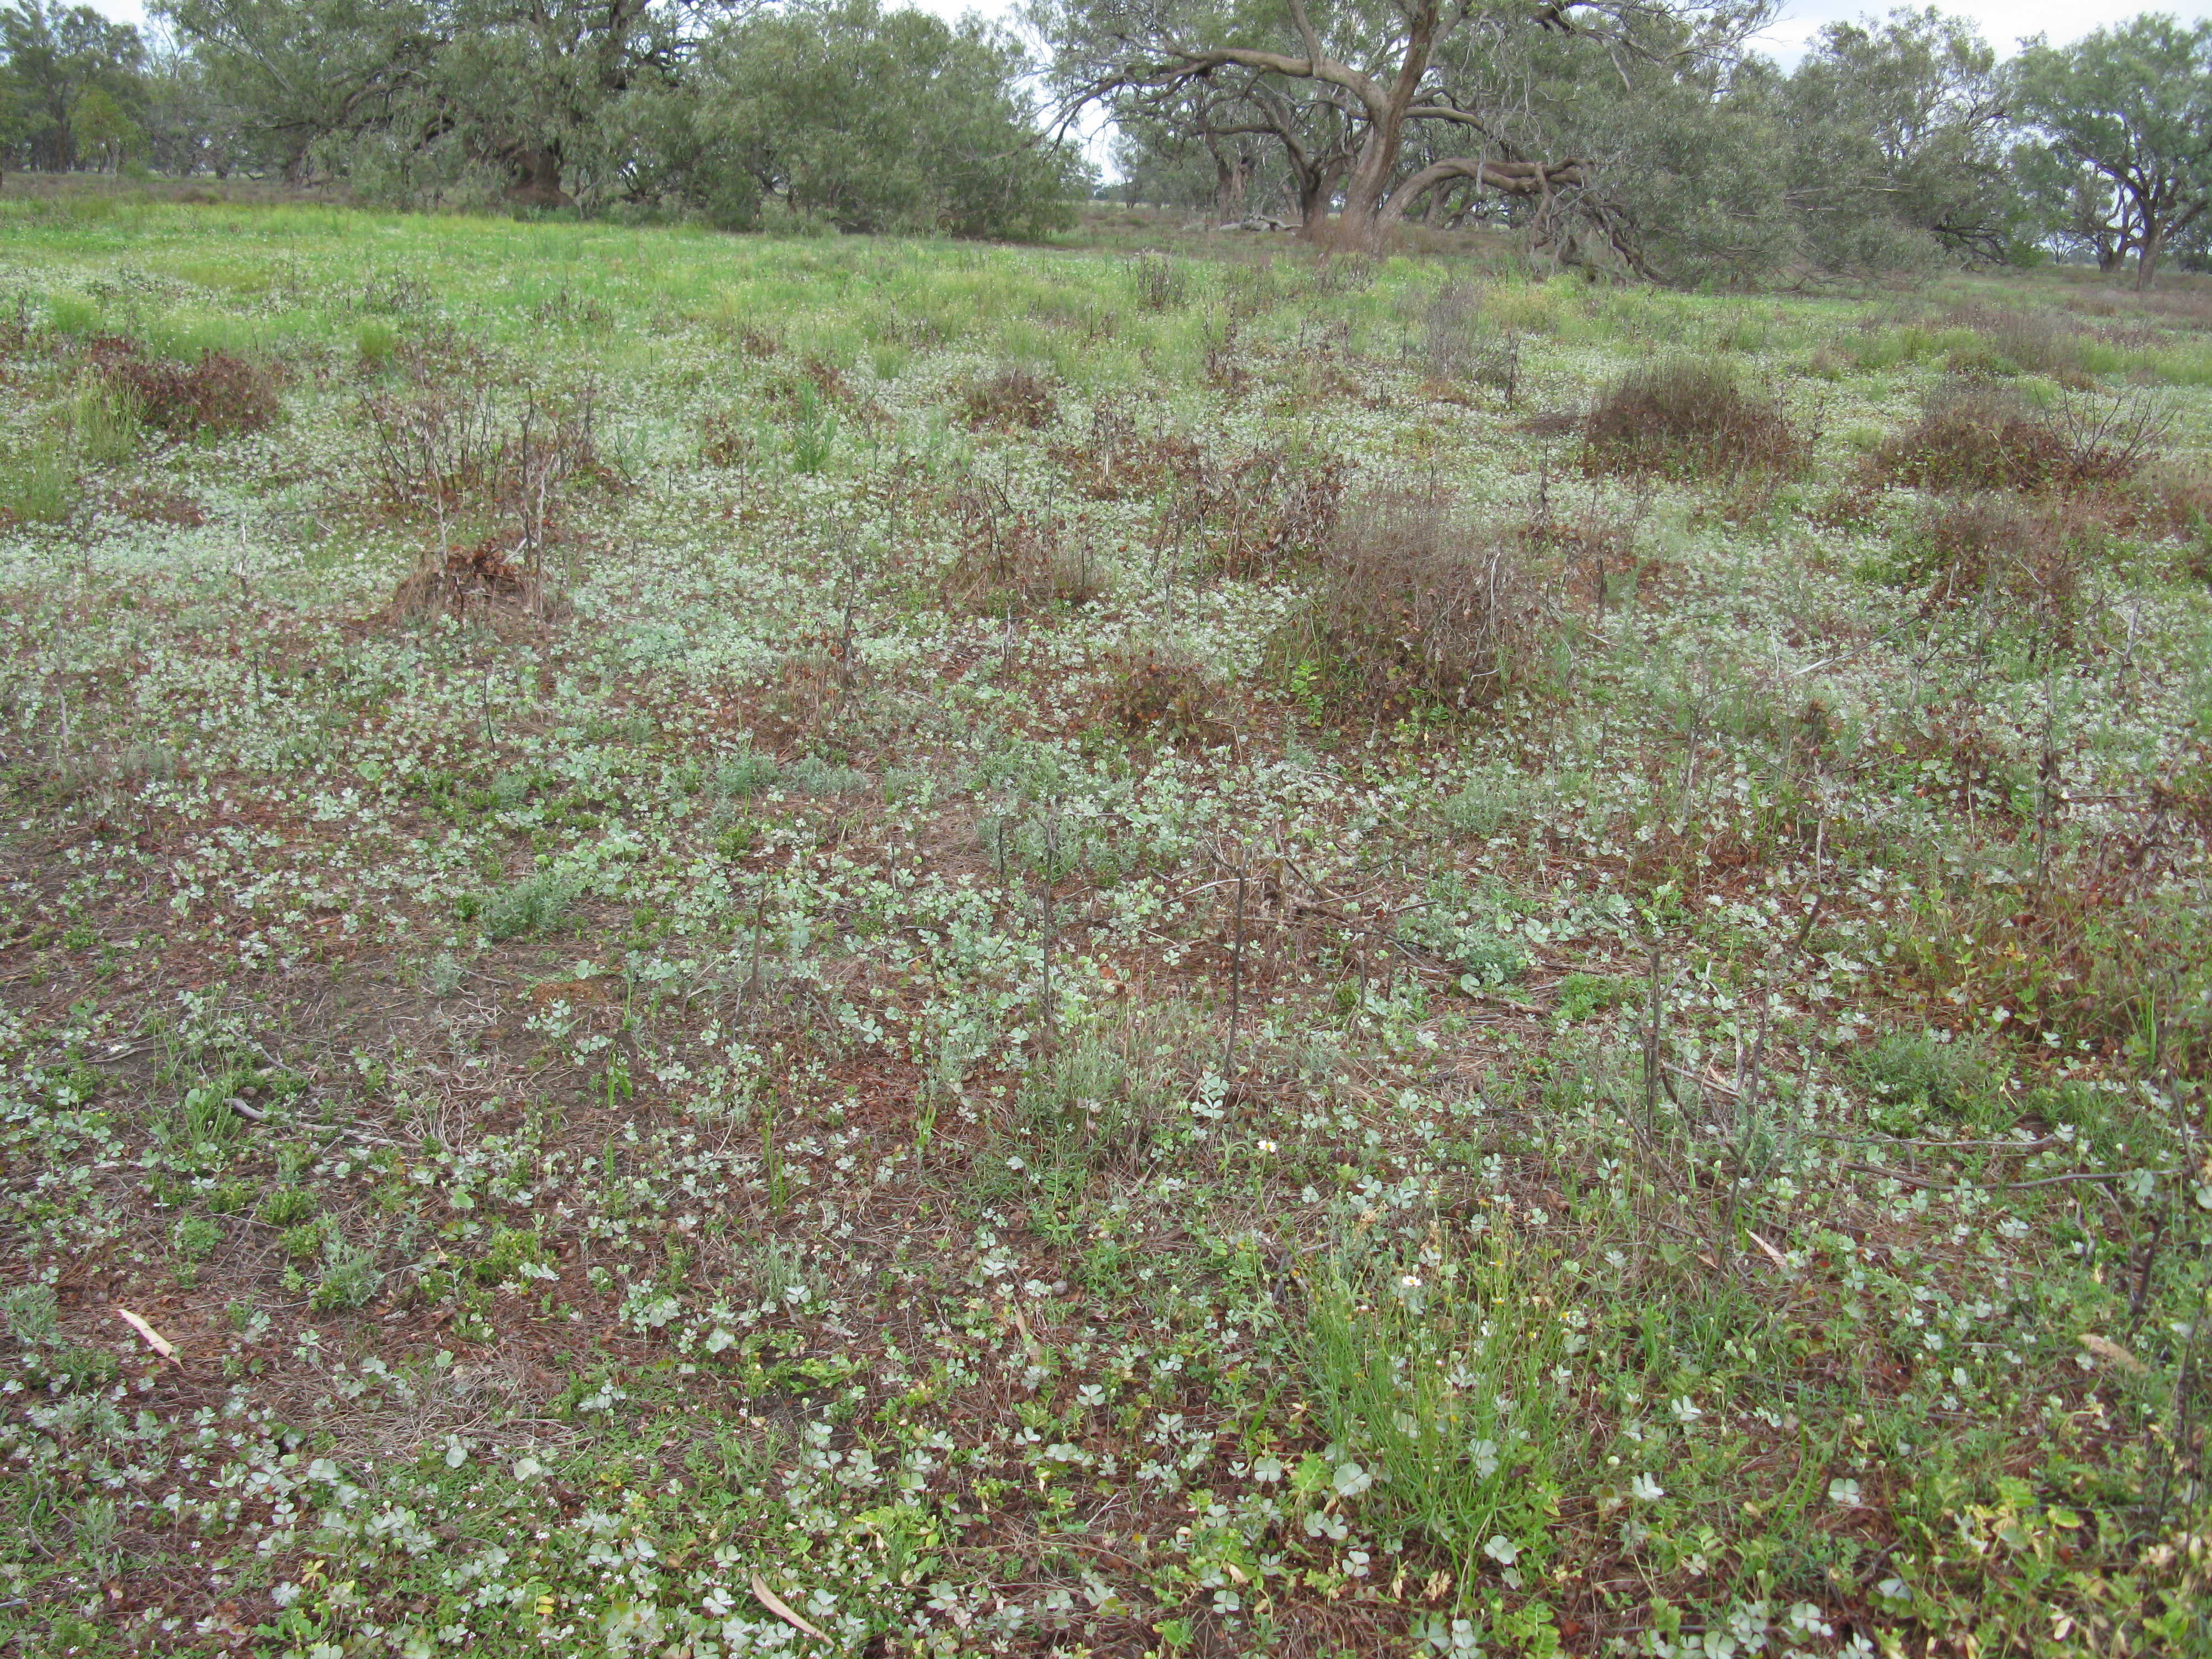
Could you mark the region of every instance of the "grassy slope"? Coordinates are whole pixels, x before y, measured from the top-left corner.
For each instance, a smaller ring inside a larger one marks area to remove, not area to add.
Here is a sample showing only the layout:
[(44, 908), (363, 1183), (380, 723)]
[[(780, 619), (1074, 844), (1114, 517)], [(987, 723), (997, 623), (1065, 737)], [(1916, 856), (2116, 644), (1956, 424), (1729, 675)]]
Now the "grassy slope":
[[(99, 201), (0, 217), (0, 298), (22, 301), (0, 371), (6, 767), (4, 1208), (10, 1323), (0, 1625), (16, 1650), (598, 1651), (1457, 1652), (2179, 1651), (2204, 1641), (2203, 1382), (2184, 1375), (2205, 1269), (2203, 890), (2212, 666), (2202, 547), (2164, 537), (2148, 484), (2104, 492), (2070, 546), (2081, 590), (2062, 605), (1929, 605), (1916, 495), (1854, 485), (1950, 364), (1980, 366), (2054, 410), (2148, 380), (2175, 411), (2173, 468), (2205, 445), (2211, 360), (2191, 290), (2147, 305), (2057, 275), (1887, 301), (1705, 298), (1491, 283), (1429, 260), (1144, 264), (1110, 255)], [(1315, 642), (1291, 498), (1335, 464), (1345, 543), (1390, 489), (1445, 491), (1474, 520), (1552, 529), (1511, 543), (1547, 605), (1512, 696), (1462, 715)], [(1682, 350), (1734, 364), (1819, 436), (1803, 478), (1586, 479), (1565, 422), (1632, 358)], [(111, 333), (184, 360), (211, 347), (285, 365), (283, 419), (258, 434), (178, 440), (138, 428), (89, 368), (85, 341)], [(493, 486), (527, 420), (571, 471), (547, 486), (538, 592), (399, 615), (393, 593), (432, 547), (512, 549), (527, 525)], [(810, 1644), (753, 1595), (754, 1577), (830, 1639)], [(115, 1309), (176, 1344), (161, 1366)]]

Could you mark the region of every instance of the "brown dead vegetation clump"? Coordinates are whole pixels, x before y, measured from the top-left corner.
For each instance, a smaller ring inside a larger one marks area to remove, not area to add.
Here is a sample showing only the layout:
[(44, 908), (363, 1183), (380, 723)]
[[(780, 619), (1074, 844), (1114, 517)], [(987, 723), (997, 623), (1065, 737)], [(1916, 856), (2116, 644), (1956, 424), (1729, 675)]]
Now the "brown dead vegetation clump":
[(102, 337), (92, 342), (88, 350), (97, 374), (112, 389), (127, 396), (146, 423), (180, 435), (204, 433), (223, 434), (255, 431), (268, 427), (280, 411), (280, 376), (276, 368), (210, 349), (193, 364), (144, 356), (137, 342), (118, 337)]
[(1539, 550), (1519, 531), (1482, 523), (1435, 495), (1399, 489), (1366, 496), (1340, 520), (1324, 557), (1322, 590), (1310, 625), (1338, 673), (1370, 702), (1390, 702), (1425, 696), (1462, 710), (1485, 704), (1530, 683), (1540, 672), (1559, 612), (1556, 586)]
[(1875, 472), (1885, 480), (1929, 489), (2013, 490), (2075, 489), (2119, 483), (2130, 477), (2161, 447), (2171, 428), (2170, 412), (2142, 388), (2129, 388), (2112, 395), (2075, 395), (2048, 412), (2032, 407), (2014, 392), (1985, 380), (1960, 379), (1947, 382), (1929, 396), (1914, 428), (1886, 441), (1872, 458)]
[(1091, 603), (1106, 592), (1110, 573), (1097, 556), (1089, 538), (1075, 535), (1063, 517), (1048, 509), (1016, 505), (1004, 483), (978, 477), (962, 485), (951, 502), (963, 545), (946, 572), (946, 589), (951, 600), (974, 611), (993, 615), (1014, 609), (1033, 611), (1055, 605), (1079, 606)]
[(398, 584), (389, 607), (395, 620), (414, 623), (442, 614), (463, 619), (473, 605), (487, 614), (498, 610), (553, 621), (568, 612), (566, 599), (557, 595), (524, 546), (505, 544), (494, 536), (465, 549), (447, 548), (441, 557), (434, 549)]
[(567, 405), (556, 407), (531, 401), (515, 414), (501, 410), (484, 386), (454, 388), (432, 386), (404, 392), (370, 394), (362, 405), (371, 433), (371, 466), (378, 493), (391, 507), (449, 512), (477, 506), (544, 514), (560, 489), (579, 481), (618, 483), (619, 477), (603, 459), (595, 442), (593, 398), (588, 389)]
[(1606, 390), (1583, 422), (1583, 467), (1586, 473), (1656, 474), (1679, 478), (1751, 471), (1794, 474), (1809, 462), (1813, 441), (1792, 426), (1775, 398), (1747, 391), (1729, 370), (1701, 362), (1680, 359), (1636, 368)]
[(2078, 518), (1999, 493), (1957, 496), (1930, 504), (1911, 537), (1916, 574), (1928, 580), (1923, 612), (1979, 608), (2035, 629), (2061, 650), (2070, 648), (2081, 599), (2084, 525)]
[(1176, 470), (1175, 489), (1161, 522), (1164, 538), (1200, 542), (1210, 568), (1221, 575), (1237, 580), (1262, 580), (1320, 557), (1337, 527), (1346, 483), (1346, 467), (1334, 457), (1305, 458), (1274, 447), (1224, 462), (1211, 462), (1194, 447), (1189, 465)]
[(988, 379), (969, 384), (959, 396), (963, 416), (971, 428), (1038, 430), (1050, 424), (1057, 414), (1056, 398), (1048, 381), (1024, 368), (1011, 366)]
[(1170, 738), (1198, 736), (1213, 723), (1210, 716), (1218, 697), (1218, 689), (1194, 656), (1187, 652), (1166, 647), (1122, 660), (1107, 694), (1108, 714), (1120, 728), (1131, 737), (1155, 734)]
[(1066, 471), (1077, 489), (1094, 500), (1118, 500), (1156, 495), (1168, 482), (1202, 465), (1203, 458), (1196, 443), (1177, 432), (1139, 432), (1136, 421), (1121, 404), (1103, 401), (1093, 409), (1089, 434), (1082, 440), (1054, 444), (1048, 453)]

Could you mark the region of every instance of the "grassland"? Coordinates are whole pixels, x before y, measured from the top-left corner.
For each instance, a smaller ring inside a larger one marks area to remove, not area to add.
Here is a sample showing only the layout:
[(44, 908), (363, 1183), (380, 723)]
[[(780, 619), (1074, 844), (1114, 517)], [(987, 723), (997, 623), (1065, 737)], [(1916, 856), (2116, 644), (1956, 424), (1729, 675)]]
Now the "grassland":
[(1869, 295), (1694, 296), (1526, 282), (1496, 249), (1322, 260), (1271, 238), (1131, 252), (1132, 220), (1060, 249), (806, 240), (108, 198), (0, 204), (1, 1246), (7, 1268), (0, 1630), (10, 1652), (1961, 1655), (2204, 1652), (2212, 1544), (2205, 1485), (2212, 684), (2212, 289), (2136, 296), (2057, 272)]

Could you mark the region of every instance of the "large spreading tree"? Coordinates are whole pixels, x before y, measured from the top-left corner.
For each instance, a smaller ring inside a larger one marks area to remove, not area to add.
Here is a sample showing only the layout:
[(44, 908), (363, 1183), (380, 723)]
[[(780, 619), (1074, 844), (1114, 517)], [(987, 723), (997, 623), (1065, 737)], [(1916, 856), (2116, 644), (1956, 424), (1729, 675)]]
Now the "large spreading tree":
[(1318, 233), (1332, 200), (1342, 233), (1363, 240), (1398, 219), (1431, 191), (1464, 180), (1549, 206), (1571, 204), (1631, 264), (1642, 263), (1632, 235), (1582, 155), (1522, 153), (1506, 131), (1528, 80), (1528, 44), (1545, 37), (1582, 52), (1591, 73), (1610, 76), (1630, 96), (1659, 96), (1659, 82), (1691, 85), (1705, 100), (1725, 93), (1714, 68), (1734, 60), (1747, 36), (1770, 15), (1764, 0), (1609, 0), (1574, 7), (1497, 0), (1036, 0), (1030, 18), (1055, 47), (1054, 82), (1070, 104), (1100, 100), (1111, 110), (1157, 116), (1176, 102), (1211, 113), (1215, 131), (1265, 133), (1284, 147), (1309, 229)]
[(2015, 117), (2036, 134), (2037, 143), (2023, 161), (2042, 187), (2057, 233), (2094, 250), (2101, 267), (2111, 270), (2132, 252), (2137, 258), (2137, 287), (2149, 287), (2167, 245), (2195, 227), (2212, 209), (2212, 21), (2185, 25), (2169, 15), (2147, 14), (2124, 26), (2101, 29), (2062, 48), (2033, 41), (2011, 67)]

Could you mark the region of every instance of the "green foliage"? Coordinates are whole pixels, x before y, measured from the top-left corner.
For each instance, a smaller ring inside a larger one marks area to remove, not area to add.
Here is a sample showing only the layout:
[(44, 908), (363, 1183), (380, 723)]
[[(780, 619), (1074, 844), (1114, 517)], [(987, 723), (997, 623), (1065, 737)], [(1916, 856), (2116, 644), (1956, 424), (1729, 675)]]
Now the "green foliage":
[(382, 1274), (376, 1266), (376, 1252), (369, 1246), (351, 1244), (333, 1231), (321, 1241), (322, 1268), (310, 1300), (318, 1312), (348, 1312), (366, 1306), (374, 1297), (382, 1282)]
[(2169, 239), (2212, 211), (2212, 22), (2183, 23), (2168, 15), (2148, 13), (2127, 23), (2100, 29), (2058, 48), (2038, 40), (2024, 50), (2012, 68), (2014, 117), (2039, 137), (2026, 160), (2051, 230), (2095, 255), (2101, 268), (2111, 268), (2131, 252), (2138, 257), (2139, 285), (2148, 285)]
[(543, 1247), (537, 1235), (527, 1229), (500, 1226), (485, 1242), (483, 1253), (469, 1269), (478, 1285), (495, 1285), (516, 1278), (525, 1264), (535, 1265), (543, 1261)]
[(757, 223), (762, 202), (851, 231), (906, 230), (965, 235), (1033, 236), (1070, 224), (1077, 170), (1072, 152), (1036, 137), (1030, 107), (1014, 88), (1024, 62), (1012, 38), (973, 17), (952, 26), (918, 9), (882, 10), (873, 0), (827, 0), (756, 15), (709, 35), (697, 58), (696, 151), (679, 173), (678, 190), (722, 223)]
[(313, 1196), (303, 1188), (286, 1187), (271, 1193), (257, 1211), (258, 1218), (269, 1225), (279, 1228), (291, 1228), (314, 1215), (319, 1206)]
[(498, 941), (529, 934), (547, 933), (559, 927), (581, 890), (574, 876), (556, 870), (541, 870), (483, 896), (476, 917), (487, 939)]
[(1523, 1245), (1500, 1235), (1492, 1254), (1427, 1251), (1402, 1258), (1365, 1241), (1347, 1241), (1319, 1261), (1309, 1281), (1304, 1355), (1330, 1450), (1306, 1457), (1293, 1478), (1293, 1490), (1310, 1503), (1349, 1500), (1387, 1531), (1417, 1530), (1455, 1564), (1463, 1607), (1489, 1562), (1534, 1573), (1541, 1570), (1549, 1504), (1573, 1456), (1571, 1441), (1546, 1403), (1553, 1385), (1547, 1376), (1565, 1334), (1557, 1320), (1545, 1318)]
[(1883, 1036), (1856, 1056), (1852, 1064), (1861, 1081), (1877, 1099), (1874, 1121), (1894, 1133), (1909, 1133), (1929, 1118), (1984, 1127), (1993, 1125), (2000, 1103), (1987, 1057), (1970, 1041), (1942, 1041), (1932, 1031), (1895, 1032)]

